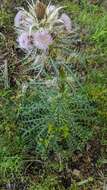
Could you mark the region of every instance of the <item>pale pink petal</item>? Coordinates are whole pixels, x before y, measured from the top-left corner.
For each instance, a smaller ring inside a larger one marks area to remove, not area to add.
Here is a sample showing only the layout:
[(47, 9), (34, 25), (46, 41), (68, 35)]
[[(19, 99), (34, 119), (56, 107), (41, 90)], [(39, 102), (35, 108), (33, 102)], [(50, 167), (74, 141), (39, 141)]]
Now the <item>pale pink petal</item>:
[(45, 50), (48, 49), (49, 45), (51, 45), (53, 41), (52, 42), (52, 38), (51, 35), (47, 32), (49, 31), (43, 30), (45, 31), (37, 31), (34, 35), (34, 45), (39, 49)]
[(47, 16), (48, 16), (57, 8), (53, 5), (48, 5), (46, 11)]
[(72, 26), (71, 20), (69, 16), (67, 14), (63, 13), (60, 18), (60, 19), (63, 23), (65, 27), (68, 32), (71, 32), (71, 24)]
[(54, 5), (51, 5), (48, 7), (49, 13), (53, 12), (56, 8)]
[(15, 28), (16, 27), (22, 27), (27, 28), (31, 26), (33, 22), (32, 18), (27, 16), (24, 11), (20, 10), (16, 15), (14, 21)]
[(34, 37), (33, 38), (34, 34), (29, 35), (29, 33), (25, 32), (21, 34), (18, 39), (18, 42), (21, 49), (30, 50), (34, 47), (33, 43)]

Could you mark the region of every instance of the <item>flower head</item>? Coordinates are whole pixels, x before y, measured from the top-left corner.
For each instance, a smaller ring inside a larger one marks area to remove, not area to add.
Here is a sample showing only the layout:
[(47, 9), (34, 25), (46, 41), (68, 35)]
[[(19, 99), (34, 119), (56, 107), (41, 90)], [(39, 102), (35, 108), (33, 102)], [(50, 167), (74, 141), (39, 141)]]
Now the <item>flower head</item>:
[(63, 13), (60, 18), (60, 19), (63, 23), (65, 27), (68, 32), (71, 32), (71, 20), (67, 14)]
[(39, 49), (44, 50), (48, 49), (49, 45), (51, 45), (53, 40), (52, 39), (51, 35), (47, 32), (49, 31), (44, 30), (42, 31), (37, 31), (34, 35), (34, 45)]
[[(63, 31), (64, 31), (64, 26), (69, 33), (71, 30), (71, 21), (68, 15), (64, 14), (61, 15), (61, 17), (59, 17), (59, 11), (64, 7), (57, 7), (53, 5), (50, 4), (47, 6), (41, 2), (42, 1), (37, 0), (36, 5), (35, 5), (32, 0), (32, 4), (31, 5), (28, 1), (28, 10), (27, 12), (24, 8), (20, 8), (14, 20), (14, 24), (19, 37), (18, 36), (18, 41), (20, 48), (28, 51), (38, 49), (43, 50), (43, 51), (48, 49), (49, 45), (51, 45), (53, 41), (53, 39), (51, 35), (51, 33), (55, 35), (56, 36)], [(61, 22), (61, 26), (60, 24)]]
[(48, 6), (46, 12), (47, 10), (47, 14), (49, 14), (53, 12), (56, 8), (54, 5), (50, 5)]
[(29, 35), (29, 33), (27, 32), (25, 32), (21, 34), (18, 39), (19, 45), (21, 49), (24, 49), (28, 51), (32, 49), (34, 47), (33, 42), (34, 38), (34, 34)]
[(38, 0), (36, 3), (35, 11), (38, 19), (43, 19), (45, 14), (46, 9), (46, 5)]
[(30, 17), (22, 10), (20, 10), (16, 15), (15, 20), (14, 18), (14, 23), (15, 27), (28, 28), (32, 25), (33, 21), (31, 17)]

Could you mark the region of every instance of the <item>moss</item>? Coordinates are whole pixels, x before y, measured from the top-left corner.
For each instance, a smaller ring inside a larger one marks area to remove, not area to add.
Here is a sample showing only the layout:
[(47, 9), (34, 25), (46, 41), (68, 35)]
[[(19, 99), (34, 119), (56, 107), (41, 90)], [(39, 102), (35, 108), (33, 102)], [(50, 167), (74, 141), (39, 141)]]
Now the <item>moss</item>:
[(8, 26), (9, 28), (11, 26), (11, 22), (13, 17), (13, 14), (9, 12), (8, 13), (5, 9), (1, 9), (0, 12), (0, 27), (5, 27), (6, 29), (6, 26), (8, 30)]

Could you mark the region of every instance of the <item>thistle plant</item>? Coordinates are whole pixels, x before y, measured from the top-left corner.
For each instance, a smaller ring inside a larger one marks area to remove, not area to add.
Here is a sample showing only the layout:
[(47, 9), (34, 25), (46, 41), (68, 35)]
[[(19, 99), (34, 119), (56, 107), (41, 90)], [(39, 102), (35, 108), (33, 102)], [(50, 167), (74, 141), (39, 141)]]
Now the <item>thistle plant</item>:
[(59, 37), (62, 38), (69, 34), (71, 31), (71, 20), (68, 15), (64, 13), (60, 14), (60, 10), (64, 7), (61, 7), (55, 6), (50, 3), (47, 5), (44, 4), (38, 0), (34, 4), (33, 0), (32, 1), (32, 3), (28, 2), (28, 10), (26, 10), (22, 7), (18, 8), (18, 12), (14, 20), (15, 29), (17, 33), (18, 36), (17, 41), (20, 49), (21, 48), (25, 53), (25, 54), (33, 60), (33, 65), (36, 65), (38, 69), (37, 70), (37, 77), (39, 76), (43, 67), (45, 61), (49, 52), (50, 46), (52, 46), (56, 41)]

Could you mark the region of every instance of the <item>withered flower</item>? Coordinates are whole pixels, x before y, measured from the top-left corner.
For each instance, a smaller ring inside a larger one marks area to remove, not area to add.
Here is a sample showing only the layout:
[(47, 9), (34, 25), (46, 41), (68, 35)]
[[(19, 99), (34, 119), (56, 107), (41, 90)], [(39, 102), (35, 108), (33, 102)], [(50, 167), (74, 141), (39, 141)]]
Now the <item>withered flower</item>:
[(38, 0), (36, 3), (36, 5), (35, 9), (36, 15), (38, 19), (43, 19), (45, 14), (46, 9), (46, 5)]

